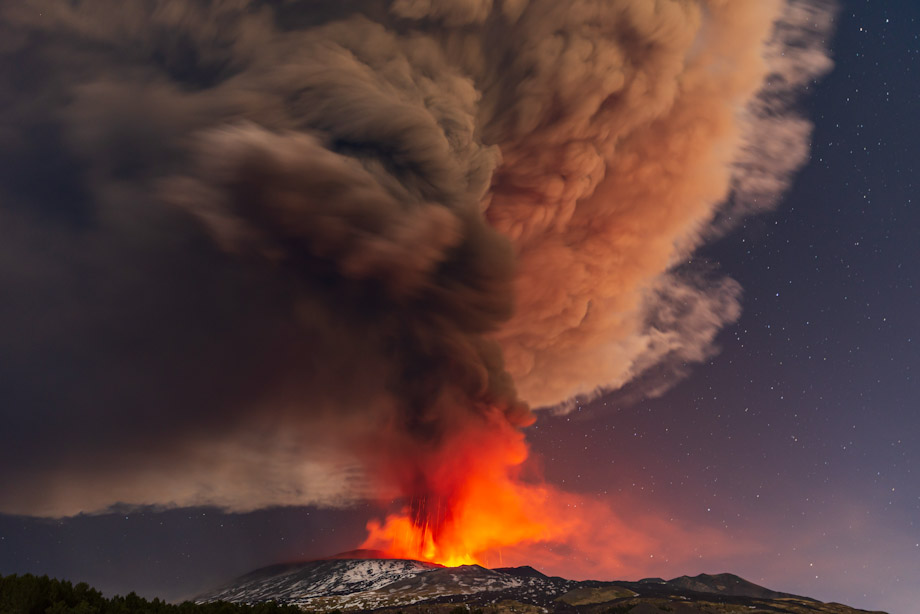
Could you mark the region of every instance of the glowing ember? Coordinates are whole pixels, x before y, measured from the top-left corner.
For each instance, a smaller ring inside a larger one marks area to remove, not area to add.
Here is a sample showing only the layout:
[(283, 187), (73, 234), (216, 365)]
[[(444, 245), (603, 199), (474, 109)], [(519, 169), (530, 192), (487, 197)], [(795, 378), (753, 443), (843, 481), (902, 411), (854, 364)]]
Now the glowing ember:
[(383, 523), (375, 520), (367, 524), (369, 535), (361, 547), (382, 550), (392, 557), (429, 561), (449, 566), (500, 563), (502, 547), (558, 539), (569, 532), (571, 524), (561, 517), (556, 506), (546, 505), (552, 490), (542, 485), (525, 483), (519, 477), (521, 464), (527, 457), (527, 447), (520, 432), (506, 423), (491, 421), (490, 428), (473, 436), (456, 436), (445, 449), (414, 468), (415, 473), (403, 489), (410, 503), (397, 514), (389, 515)]

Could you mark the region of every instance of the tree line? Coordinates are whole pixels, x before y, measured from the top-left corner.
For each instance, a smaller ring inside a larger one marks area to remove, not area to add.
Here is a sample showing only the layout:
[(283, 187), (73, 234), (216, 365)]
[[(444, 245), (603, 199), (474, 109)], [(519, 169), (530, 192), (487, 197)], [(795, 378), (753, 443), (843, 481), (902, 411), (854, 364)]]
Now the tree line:
[(188, 601), (180, 604), (171, 604), (156, 598), (150, 601), (132, 592), (124, 596), (104, 597), (102, 593), (83, 582), (75, 584), (43, 576), (15, 575), (0, 576), (0, 614), (303, 614), (302, 610), (294, 606), (271, 603), (244, 605), (221, 602), (197, 604)]

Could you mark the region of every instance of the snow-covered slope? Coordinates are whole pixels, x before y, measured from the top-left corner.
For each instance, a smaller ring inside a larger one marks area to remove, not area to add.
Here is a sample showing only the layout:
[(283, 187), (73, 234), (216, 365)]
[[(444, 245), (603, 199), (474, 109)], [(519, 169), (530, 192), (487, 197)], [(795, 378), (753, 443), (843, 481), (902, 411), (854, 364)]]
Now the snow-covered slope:
[(241, 603), (257, 603), (271, 600), (306, 607), (312, 610), (355, 609), (370, 610), (396, 605), (405, 605), (460, 596), (474, 596), (478, 602), (495, 602), (505, 599), (523, 599), (531, 603), (549, 603), (572, 588), (577, 583), (560, 578), (550, 578), (530, 568), (491, 570), (475, 565), (448, 568), (418, 561), (389, 559), (334, 559), (330, 559), (262, 568), (235, 580), (224, 587), (198, 597), (196, 601), (203, 602), (220, 600)]
[(456, 601), (472, 601), (478, 604), (489, 604), (510, 599), (545, 606), (574, 587), (578, 583), (560, 578), (552, 578), (538, 573), (534, 575), (514, 573), (515, 569), (492, 570), (476, 565), (440, 568), (413, 577), (402, 579), (377, 590), (351, 596), (348, 600), (335, 602), (334, 606), (343, 609), (359, 609), (370, 610), (393, 605), (407, 605), (421, 602)]
[(597, 614), (613, 612), (702, 614), (757, 611), (778, 614), (867, 614), (839, 604), (823, 604), (808, 598), (772, 591), (729, 574), (685, 576), (668, 581), (654, 577), (638, 582), (616, 581), (573, 581), (545, 575), (530, 567), (486, 569), (477, 565), (446, 567), (417, 561), (370, 558), (381, 553), (357, 551), (343, 554), (362, 558), (337, 558), (262, 568), (238, 579), (224, 587), (199, 597), (198, 602), (223, 600), (237, 603), (282, 602), (315, 612), (341, 611), (357, 613), (395, 614), (401, 611), (410, 614), (453, 614), (459, 605), (469, 611), (478, 609), (490, 614), (513, 612), (520, 614)]
[(226, 586), (198, 597), (195, 601), (202, 602), (220, 600), (241, 603), (254, 603), (271, 600), (290, 603), (305, 604), (318, 597), (328, 597), (373, 591), (403, 579), (442, 568), (435, 564), (417, 561), (392, 559), (332, 559), (266, 567), (259, 569), (235, 580)]

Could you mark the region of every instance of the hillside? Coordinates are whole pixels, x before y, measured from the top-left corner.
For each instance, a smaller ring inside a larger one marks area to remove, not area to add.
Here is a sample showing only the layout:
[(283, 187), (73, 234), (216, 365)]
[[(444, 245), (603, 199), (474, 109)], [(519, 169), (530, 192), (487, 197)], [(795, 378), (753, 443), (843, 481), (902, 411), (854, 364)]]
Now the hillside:
[(544, 575), (532, 567), (488, 569), (476, 565), (445, 567), (417, 561), (385, 559), (349, 559), (341, 557), (261, 568), (202, 596), (195, 601), (202, 603), (219, 600), (241, 603), (258, 603), (271, 600), (318, 612), (339, 610), (359, 613), (460, 614), (458, 608), (489, 614), (512, 612), (519, 614), (730, 614), (858, 614), (867, 612), (836, 603), (823, 603), (810, 598), (776, 591), (757, 585), (732, 574), (683, 576), (669, 580), (650, 578), (636, 582), (620, 581), (576, 581)]

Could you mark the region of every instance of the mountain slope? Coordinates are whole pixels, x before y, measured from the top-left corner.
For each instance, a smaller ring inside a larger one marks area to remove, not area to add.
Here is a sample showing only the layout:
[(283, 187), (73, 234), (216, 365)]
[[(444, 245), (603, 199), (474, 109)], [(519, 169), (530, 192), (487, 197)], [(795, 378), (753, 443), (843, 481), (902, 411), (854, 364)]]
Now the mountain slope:
[(724, 573), (716, 575), (702, 574), (694, 577), (683, 576), (670, 580), (666, 584), (676, 588), (680, 588), (701, 593), (714, 593), (724, 595), (750, 597), (765, 599), (802, 598), (795, 595), (778, 592), (759, 586), (730, 573)]
[[(199, 598), (198, 603), (221, 600), (239, 603), (282, 602), (318, 612), (335, 610), (397, 614), (454, 614), (457, 607), (482, 610), (482, 614), (546, 614), (550, 612), (569, 614), (854, 614), (865, 612), (837, 604), (825, 604), (808, 598), (770, 590), (731, 574), (683, 576), (667, 581), (655, 577), (636, 582), (572, 581), (557, 577), (549, 577), (530, 567), (487, 569), (477, 565), (447, 567), (416, 561), (391, 559), (339, 558), (261, 568)], [(346, 553), (370, 557), (376, 553)]]
[(276, 601), (295, 604), (307, 603), (315, 598), (356, 594), (381, 588), (403, 579), (440, 568), (435, 564), (418, 561), (387, 559), (344, 559), (334, 558), (300, 563), (275, 565), (256, 570), (198, 598), (197, 602), (224, 601), (239, 603), (256, 603), (268, 601)]

